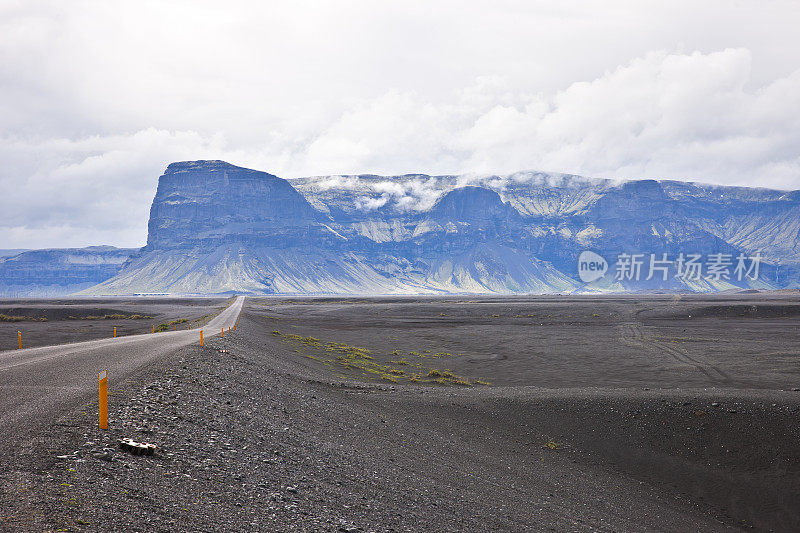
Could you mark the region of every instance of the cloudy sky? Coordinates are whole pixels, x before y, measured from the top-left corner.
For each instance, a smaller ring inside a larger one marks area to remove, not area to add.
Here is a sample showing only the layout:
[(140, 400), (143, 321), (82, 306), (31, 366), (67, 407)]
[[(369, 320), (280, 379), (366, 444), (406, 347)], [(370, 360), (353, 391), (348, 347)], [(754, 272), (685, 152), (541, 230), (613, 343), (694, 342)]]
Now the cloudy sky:
[(158, 177), (170, 161), (214, 158), (288, 177), (350, 173), (504, 173), (527, 169), (616, 178), (665, 178), (800, 190), (800, 2), (773, 0), (580, 2), (488, 1), (406, 1), (158, 2), (0, 0), (0, 249), (108, 244), (137, 247), (145, 242), (147, 217)]

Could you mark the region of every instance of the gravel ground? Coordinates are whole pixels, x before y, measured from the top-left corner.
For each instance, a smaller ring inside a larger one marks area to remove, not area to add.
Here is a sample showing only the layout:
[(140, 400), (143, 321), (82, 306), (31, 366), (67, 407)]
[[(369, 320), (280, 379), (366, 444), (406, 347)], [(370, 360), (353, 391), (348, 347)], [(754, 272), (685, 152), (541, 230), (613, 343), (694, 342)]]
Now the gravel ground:
[[(179, 351), (123, 383), (110, 382), (110, 430), (96, 430), (96, 400), (65, 414), (58, 423), (15, 438), (23, 445), (8, 452), (0, 464), (0, 523), (5, 529), (39, 531), (517, 531), (526, 530), (711, 531), (747, 528), (790, 530), (799, 526), (797, 393), (609, 389), (473, 388), (366, 383), (336, 379), (331, 372), (288, 350), (285, 340), (272, 335), (260, 314), (245, 311), (236, 333)], [(124, 436), (158, 445), (155, 456), (134, 456), (120, 450), (116, 441)]]

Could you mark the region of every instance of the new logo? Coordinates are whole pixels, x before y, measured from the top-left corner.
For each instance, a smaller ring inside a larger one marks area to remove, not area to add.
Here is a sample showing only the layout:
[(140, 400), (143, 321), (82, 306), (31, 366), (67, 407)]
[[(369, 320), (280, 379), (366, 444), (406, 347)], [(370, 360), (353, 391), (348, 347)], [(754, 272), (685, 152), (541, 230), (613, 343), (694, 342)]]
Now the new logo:
[(581, 280), (586, 283), (589, 283), (598, 279), (604, 276), (608, 269), (608, 263), (602, 256), (590, 251), (583, 251), (578, 258), (578, 274)]

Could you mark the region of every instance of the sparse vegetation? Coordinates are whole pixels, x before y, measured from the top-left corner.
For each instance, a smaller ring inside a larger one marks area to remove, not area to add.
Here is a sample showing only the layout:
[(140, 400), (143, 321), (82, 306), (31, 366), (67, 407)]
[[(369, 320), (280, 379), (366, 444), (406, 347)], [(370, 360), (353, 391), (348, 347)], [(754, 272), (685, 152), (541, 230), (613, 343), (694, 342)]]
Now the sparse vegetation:
[(471, 386), (471, 384), (467, 378), (456, 375), (448, 370), (441, 371), (437, 369), (430, 369), (427, 375), (428, 378), (437, 383), (444, 384), (451, 384), (456, 385)]
[(545, 448), (552, 450), (557, 450), (562, 448), (563, 446), (562, 444), (557, 442), (552, 439), (548, 439), (543, 445), (542, 447)]
[[(473, 384), (466, 378), (455, 374), (449, 370), (442, 370), (434, 368), (425, 369), (422, 362), (411, 362), (401, 357), (391, 360), (386, 364), (376, 361), (370, 350), (363, 347), (354, 346), (339, 342), (325, 342), (315, 337), (284, 333), (274, 330), (272, 334), (295, 344), (294, 352), (319, 362), (333, 370), (338, 367), (343, 367), (362, 376), (397, 383), (399, 379), (405, 379), (410, 383), (428, 383), (432, 384), (470, 386)], [(313, 355), (308, 350), (323, 350), (331, 354), (330, 358)], [(452, 355), (447, 352), (436, 352), (432, 357), (444, 357)], [(423, 358), (427, 356), (412, 350), (409, 354)], [(400, 350), (394, 350), (390, 353), (395, 356), (400, 356)], [(396, 368), (401, 366), (406, 367), (417, 367), (418, 370)], [(480, 384), (489, 385), (488, 381)], [(430, 354), (432, 350), (424, 350)]]
[[(121, 320), (128, 319), (133, 320), (148, 319), (152, 319), (152, 316), (139, 314), (132, 314), (128, 315), (124, 314), (105, 314), (103, 315), (90, 315), (82, 317), (78, 317), (71, 315), (66, 318), (69, 320)], [(185, 323), (186, 319), (182, 319)]]
[(11, 322), (34, 321), (46, 321), (49, 320), (45, 317), (30, 317), (14, 315), (10, 315), (0, 314), (0, 322)]
[(155, 332), (160, 332), (169, 331), (170, 326), (175, 326), (179, 324), (183, 324), (188, 322), (188, 319), (182, 318), (159, 324), (155, 328)]

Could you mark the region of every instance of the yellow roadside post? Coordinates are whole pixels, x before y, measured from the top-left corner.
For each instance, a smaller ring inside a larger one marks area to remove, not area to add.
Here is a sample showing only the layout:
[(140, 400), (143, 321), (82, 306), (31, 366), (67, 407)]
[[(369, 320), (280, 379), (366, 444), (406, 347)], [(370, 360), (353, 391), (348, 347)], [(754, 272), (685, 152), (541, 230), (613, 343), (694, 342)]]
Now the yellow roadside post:
[(18, 331), (18, 349), (22, 349), (22, 336), (21, 331)]
[(201, 347), (204, 346), (203, 332), (201, 328), (200, 333), (200, 341)]
[(108, 429), (108, 416), (107, 393), (107, 371), (103, 370), (99, 375), (99, 429)]

